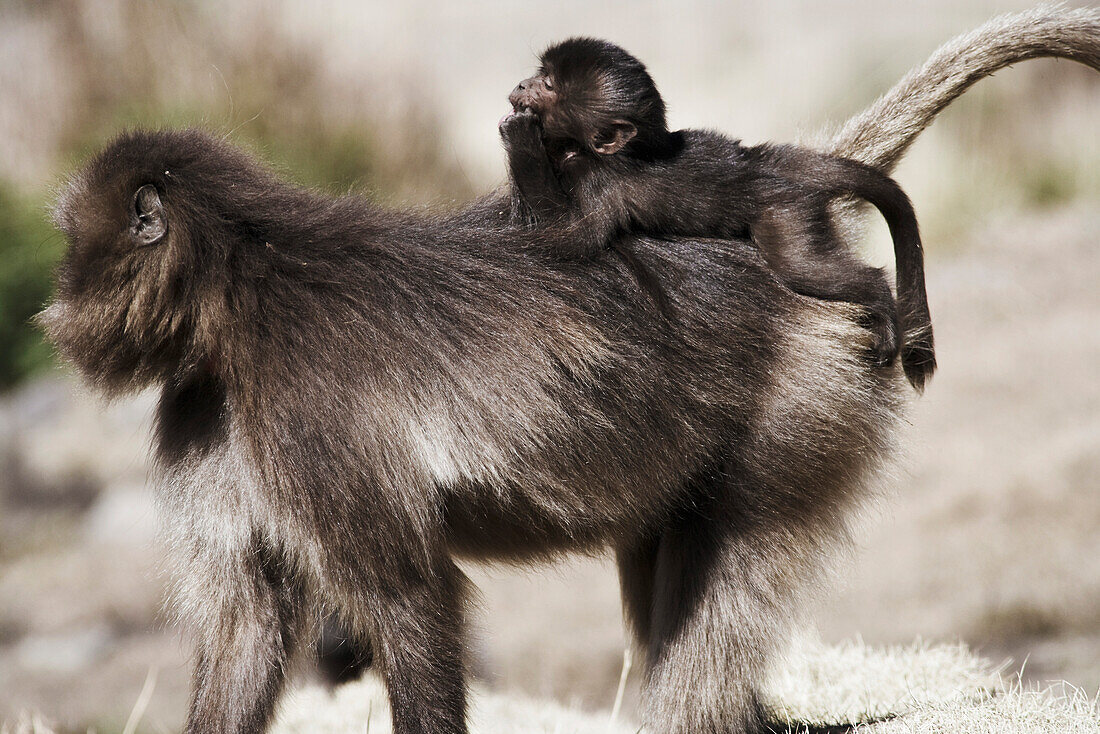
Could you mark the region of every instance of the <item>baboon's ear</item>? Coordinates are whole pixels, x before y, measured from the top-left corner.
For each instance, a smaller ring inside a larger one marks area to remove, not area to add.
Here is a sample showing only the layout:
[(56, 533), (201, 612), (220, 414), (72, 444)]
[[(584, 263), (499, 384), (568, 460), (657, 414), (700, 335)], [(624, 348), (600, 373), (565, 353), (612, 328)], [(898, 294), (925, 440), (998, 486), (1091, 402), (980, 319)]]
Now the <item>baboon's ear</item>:
[(132, 205), (132, 218), (131, 233), (139, 245), (143, 246), (156, 244), (166, 235), (168, 227), (165, 209), (155, 185), (144, 185), (134, 193)]
[(620, 151), (637, 133), (636, 126), (628, 121), (616, 120), (609, 125), (593, 134), (591, 141), (591, 146), (594, 152), (603, 155), (611, 155)]

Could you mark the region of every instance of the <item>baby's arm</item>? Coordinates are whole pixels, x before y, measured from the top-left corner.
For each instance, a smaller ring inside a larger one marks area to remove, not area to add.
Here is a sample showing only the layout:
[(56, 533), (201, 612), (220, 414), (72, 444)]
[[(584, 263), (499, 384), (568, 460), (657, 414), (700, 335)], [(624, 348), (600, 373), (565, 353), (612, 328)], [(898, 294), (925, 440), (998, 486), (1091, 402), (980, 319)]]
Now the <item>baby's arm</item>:
[(502, 120), (500, 130), (508, 158), (509, 176), (512, 184), (511, 223), (537, 227), (539, 240), (546, 249), (561, 257), (570, 258), (591, 258), (608, 247), (614, 237), (620, 233), (624, 224), (621, 206), (612, 201), (604, 201), (600, 192), (588, 192), (583, 185), (579, 186), (580, 195), (593, 200), (583, 209), (572, 193), (564, 190), (555, 171), (542, 138), (542, 131), (536, 114), (523, 110)]
[(569, 200), (554, 171), (544, 145), (537, 116), (529, 111), (519, 111), (511, 114), (501, 121), (499, 129), (507, 155), (508, 171), (512, 189), (512, 223), (534, 225), (562, 218), (569, 207)]

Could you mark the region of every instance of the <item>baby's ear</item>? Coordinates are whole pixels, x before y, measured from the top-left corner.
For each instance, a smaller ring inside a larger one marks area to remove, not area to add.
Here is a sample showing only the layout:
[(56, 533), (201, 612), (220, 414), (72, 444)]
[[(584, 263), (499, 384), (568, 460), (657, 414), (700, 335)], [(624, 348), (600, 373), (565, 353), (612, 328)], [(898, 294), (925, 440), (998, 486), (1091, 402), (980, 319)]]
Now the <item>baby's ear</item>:
[(620, 151), (637, 133), (636, 126), (628, 121), (620, 120), (615, 120), (606, 127), (594, 133), (591, 137), (590, 144), (593, 151), (602, 155), (612, 155)]

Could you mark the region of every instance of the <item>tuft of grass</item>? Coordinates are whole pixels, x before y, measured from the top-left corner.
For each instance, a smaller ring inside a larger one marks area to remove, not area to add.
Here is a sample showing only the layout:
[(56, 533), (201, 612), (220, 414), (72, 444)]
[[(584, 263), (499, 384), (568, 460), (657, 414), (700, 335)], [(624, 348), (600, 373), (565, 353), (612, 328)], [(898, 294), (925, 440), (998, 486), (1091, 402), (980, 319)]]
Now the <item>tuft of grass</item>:
[(858, 641), (829, 647), (815, 640), (801, 640), (784, 668), (775, 672), (769, 686), (769, 702), (779, 723), (772, 728), (780, 732), (823, 731), (829, 726), (848, 725), (855, 734), (1035, 734), (1055, 732), (1070, 734), (1100, 734), (1100, 713), (1096, 699), (1065, 683), (1039, 689), (1024, 684), (1019, 673), (1005, 678), (1000, 670), (973, 654), (962, 644), (932, 646), (919, 641), (906, 647), (871, 648)]
[(1100, 719), (1096, 698), (1091, 698), (1084, 691), (1062, 683), (1039, 689), (1026, 686), (1017, 678), (1004, 684), (998, 692), (979, 701), (952, 701), (915, 710), (902, 717), (870, 726), (859, 726), (853, 731), (857, 734), (914, 734), (940, 732), (968, 734), (1095, 734), (1100, 731)]
[(976, 702), (985, 699), (998, 689), (998, 673), (985, 661), (973, 655), (961, 644), (931, 646), (919, 641), (904, 647), (870, 647), (857, 640), (830, 647), (813, 638), (804, 638), (797, 641), (784, 661), (776, 666), (767, 685), (768, 704), (778, 721), (787, 723), (802, 722), (830, 725), (880, 721), (900, 716), (948, 701)]

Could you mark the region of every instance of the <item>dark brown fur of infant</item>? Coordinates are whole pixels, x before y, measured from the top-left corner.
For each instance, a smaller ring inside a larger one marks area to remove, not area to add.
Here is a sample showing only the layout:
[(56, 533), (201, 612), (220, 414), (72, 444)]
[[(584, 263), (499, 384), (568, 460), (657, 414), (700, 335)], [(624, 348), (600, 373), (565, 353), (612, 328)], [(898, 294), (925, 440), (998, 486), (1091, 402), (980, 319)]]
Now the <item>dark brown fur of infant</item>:
[[(915, 214), (907, 196), (890, 177), (870, 166), (796, 146), (768, 144), (749, 146), (709, 130), (668, 131), (663, 100), (643, 64), (620, 47), (600, 39), (576, 38), (551, 46), (541, 55), (539, 72), (519, 84), (509, 97), (515, 111), (501, 122), (513, 192), (513, 220), (542, 228), (547, 245), (561, 256), (584, 259), (611, 246), (631, 265), (641, 284), (663, 306), (663, 296), (646, 271), (633, 262), (631, 249), (617, 239), (623, 233), (752, 239), (783, 284), (804, 295), (858, 304), (874, 337), (870, 354), (877, 365), (890, 364), (899, 352), (907, 378), (920, 391), (935, 370), (932, 328), (925, 291), (922, 244)], [(893, 236), (897, 268), (897, 304), (881, 269), (864, 264), (837, 235), (828, 204), (849, 193), (867, 200), (882, 212)]]

